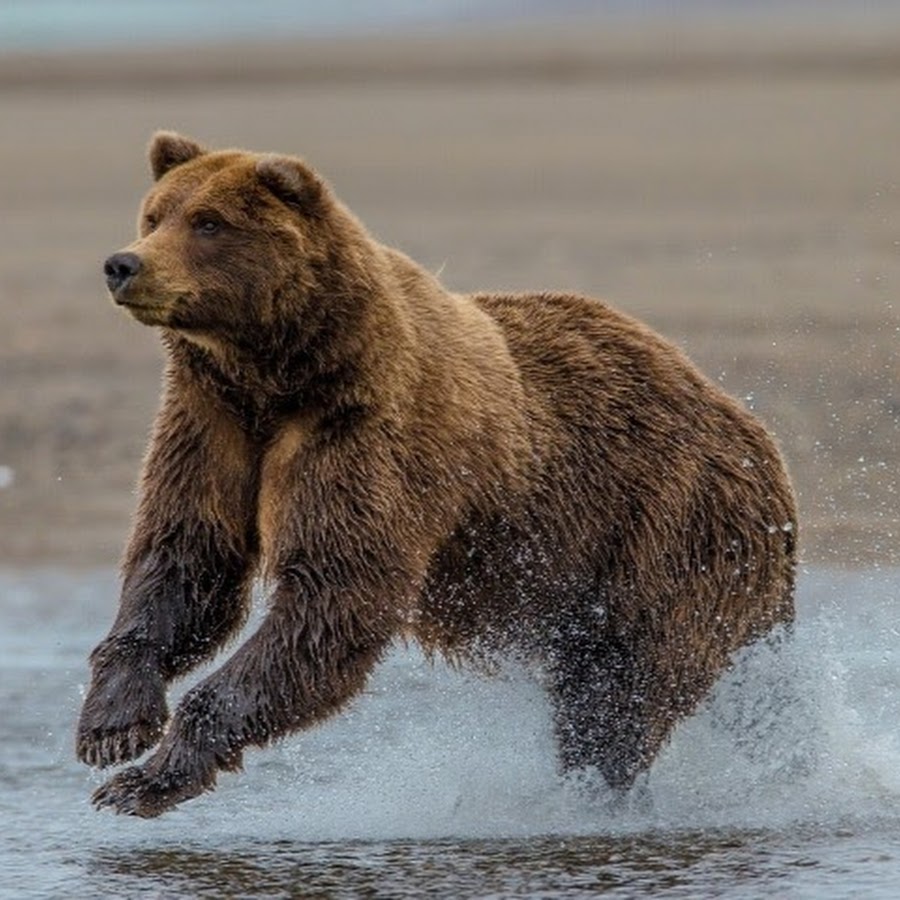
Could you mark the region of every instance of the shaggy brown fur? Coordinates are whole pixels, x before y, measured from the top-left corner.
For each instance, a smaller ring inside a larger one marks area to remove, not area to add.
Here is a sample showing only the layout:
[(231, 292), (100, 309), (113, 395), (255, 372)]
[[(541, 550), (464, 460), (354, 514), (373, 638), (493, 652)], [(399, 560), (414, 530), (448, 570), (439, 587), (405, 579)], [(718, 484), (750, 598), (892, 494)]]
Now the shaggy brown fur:
[[(548, 675), (564, 769), (595, 765), (611, 785), (625, 789), (652, 761), (676, 723), (694, 709), (738, 648), (792, 618), (795, 508), (775, 445), (755, 419), (701, 376), (681, 353), (642, 325), (594, 300), (569, 295), (456, 295), (396, 250), (377, 244), (313, 171), (298, 159), (206, 150), (180, 135), (160, 133), (149, 153), (156, 183), (142, 204), (139, 240), (106, 262), (112, 297), (143, 323), (160, 326), (168, 355), (163, 402), (144, 469), (138, 513), (125, 557), (121, 608), (110, 633), (92, 654), (93, 678), (78, 728), (78, 756), (94, 766), (119, 764), (157, 746), (150, 759), (115, 776), (94, 795), (96, 804), (151, 817), (214, 786), (218, 770), (240, 768), (243, 752), (331, 715), (361, 691), (371, 670), (399, 635), (460, 660), (514, 654), (538, 663)], [(188, 693), (168, 722), (166, 685), (218, 651), (246, 619), (251, 582), (262, 573), (272, 584), (270, 608), (258, 631), (217, 671)]]

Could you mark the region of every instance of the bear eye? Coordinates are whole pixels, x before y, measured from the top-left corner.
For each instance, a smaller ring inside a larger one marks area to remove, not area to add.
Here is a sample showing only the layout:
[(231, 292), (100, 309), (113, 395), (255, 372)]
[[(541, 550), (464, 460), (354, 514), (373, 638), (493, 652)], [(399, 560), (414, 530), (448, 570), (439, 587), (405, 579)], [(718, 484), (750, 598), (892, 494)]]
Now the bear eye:
[(157, 228), (158, 224), (158, 219), (155, 215), (147, 214), (144, 218), (144, 226), (147, 232), (152, 232)]
[(221, 222), (209, 216), (205, 216), (198, 219), (194, 224), (194, 230), (198, 233), (205, 236), (215, 235), (221, 229)]

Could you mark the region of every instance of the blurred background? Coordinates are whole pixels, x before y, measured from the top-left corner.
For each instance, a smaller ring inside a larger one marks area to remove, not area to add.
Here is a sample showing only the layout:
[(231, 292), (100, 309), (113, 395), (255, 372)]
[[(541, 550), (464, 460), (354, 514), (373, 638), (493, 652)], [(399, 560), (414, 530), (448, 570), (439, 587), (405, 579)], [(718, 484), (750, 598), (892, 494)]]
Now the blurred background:
[(290, 2), (211, 0), (0, 0), (0, 565), (107, 565), (118, 558), (134, 503), (134, 485), (158, 395), (161, 360), (157, 335), (116, 311), (104, 295), (102, 259), (131, 240), (138, 202), (149, 183), (144, 148), (157, 128), (178, 129), (213, 146), (298, 153), (319, 169), (381, 240), (399, 246), (456, 289), (553, 289), (588, 292), (640, 317), (681, 345), (707, 373), (757, 413), (778, 437), (800, 493), (803, 557), (812, 564), (865, 566), (900, 564), (900, 360), (900, 2), (552, 0)]

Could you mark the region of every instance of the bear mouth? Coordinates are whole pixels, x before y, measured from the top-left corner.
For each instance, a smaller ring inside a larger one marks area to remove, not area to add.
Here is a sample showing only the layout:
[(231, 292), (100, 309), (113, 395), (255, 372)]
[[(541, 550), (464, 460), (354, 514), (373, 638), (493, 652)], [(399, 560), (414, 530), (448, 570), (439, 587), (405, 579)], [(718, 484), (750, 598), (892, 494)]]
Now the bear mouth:
[(125, 290), (113, 295), (113, 299), (116, 305), (127, 311), (132, 317), (143, 324), (153, 326), (170, 326), (178, 316), (179, 309), (183, 307), (188, 298), (186, 294), (164, 295), (149, 293), (145, 290)]
[(134, 318), (143, 324), (150, 325), (160, 325), (165, 324), (166, 318), (164, 311), (157, 308), (146, 306), (137, 306), (129, 309), (129, 311)]
[(133, 298), (116, 297), (115, 300), (116, 304), (123, 308), (134, 318), (143, 324), (152, 325), (166, 324), (169, 310), (167, 305), (156, 302), (148, 302)]

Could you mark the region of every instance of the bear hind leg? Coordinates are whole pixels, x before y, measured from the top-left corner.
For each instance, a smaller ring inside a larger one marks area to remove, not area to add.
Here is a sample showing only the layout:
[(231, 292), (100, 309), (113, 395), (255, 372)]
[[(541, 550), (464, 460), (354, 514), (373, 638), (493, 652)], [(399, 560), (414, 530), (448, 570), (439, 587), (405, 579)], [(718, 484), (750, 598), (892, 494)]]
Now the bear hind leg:
[(555, 714), (555, 725), (561, 768), (564, 773), (595, 767), (611, 788), (624, 793), (629, 789), (638, 775), (650, 766), (668, 731), (667, 726), (660, 730), (659, 711), (652, 708), (652, 680), (638, 668), (636, 653), (624, 645), (615, 646), (605, 640), (600, 646), (581, 647), (563, 646), (556, 652), (552, 668), (551, 693)]

